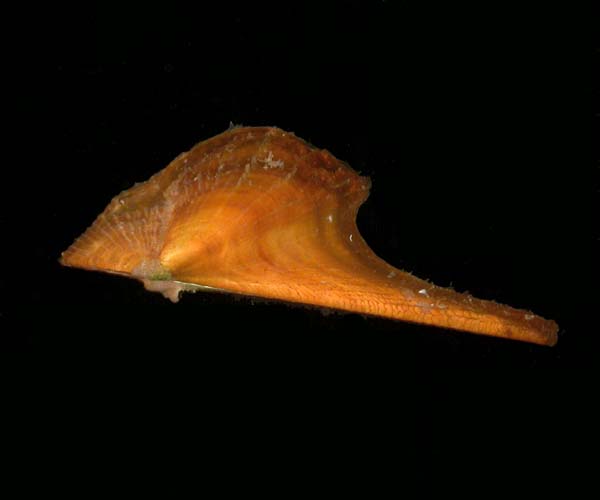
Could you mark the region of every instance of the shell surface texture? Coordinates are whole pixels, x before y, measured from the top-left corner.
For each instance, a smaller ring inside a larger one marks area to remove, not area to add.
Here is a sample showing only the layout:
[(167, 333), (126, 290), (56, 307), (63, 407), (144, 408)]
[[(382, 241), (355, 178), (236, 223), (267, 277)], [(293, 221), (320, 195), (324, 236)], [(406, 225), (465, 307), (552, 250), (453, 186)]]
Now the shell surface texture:
[(176, 303), (181, 291), (214, 290), (300, 303), (546, 345), (555, 345), (558, 325), (531, 313), (437, 286), (391, 266), (375, 255), (362, 238), (356, 226), (358, 208), (368, 197), (370, 182), (325, 150), (317, 149), (290, 133), (272, 127), (237, 127), (198, 144), (145, 182), (138, 184), (115, 197), (95, 221), (60, 257), (61, 265), (119, 274), (141, 280), (149, 291), (158, 291)]

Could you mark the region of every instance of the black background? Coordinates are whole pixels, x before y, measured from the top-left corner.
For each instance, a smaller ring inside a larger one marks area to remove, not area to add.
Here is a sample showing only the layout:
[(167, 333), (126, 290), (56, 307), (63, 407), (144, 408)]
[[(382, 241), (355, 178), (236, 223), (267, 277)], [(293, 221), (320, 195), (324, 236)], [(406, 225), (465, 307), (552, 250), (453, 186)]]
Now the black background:
[[(591, 244), (579, 234), (591, 225), (591, 184), (580, 157), (577, 105), (586, 92), (568, 49), (575, 28), (565, 14), (551, 8), (483, 7), (379, 1), (263, 4), (221, 2), (220, 7), (101, 3), (85, 8), (48, 8), (25, 14), (15, 56), (19, 118), (26, 136), (16, 167), (29, 189), (12, 193), (30, 199), (16, 262), (28, 262), (28, 280), (3, 284), (7, 299), (2, 310), (2, 350), (18, 361), (8, 380), (29, 387), (23, 399), (36, 408), (24, 417), (40, 442), (56, 439), (56, 430), (81, 437), (67, 447), (74, 456), (89, 452), (109, 458), (115, 470), (154, 467), (164, 472), (170, 465), (195, 484), (219, 476), (226, 491), (233, 484), (275, 488), (279, 478), (289, 492), (321, 478), (354, 488), (366, 483), (369, 492), (390, 478), (395, 494), (416, 485), (421, 496), (432, 488), (485, 492), (560, 481), (587, 417), (589, 368), (595, 357), (591, 341), (598, 328), (585, 317), (598, 301), (588, 292)], [(184, 295), (176, 306), (127, 279), (59, 267), (58, 257), (120, 191), (148, 178), (181, 152), (226, 129), (231, 124), (278, 126), (326, 149), (372, 179), (373, 188), (357, 219), (362, 235), (377, 254), (392, 264), (438, 284), (536, 312), (561, 326), (559, 345), (548, 348), (360, 316), (213, 294)]]

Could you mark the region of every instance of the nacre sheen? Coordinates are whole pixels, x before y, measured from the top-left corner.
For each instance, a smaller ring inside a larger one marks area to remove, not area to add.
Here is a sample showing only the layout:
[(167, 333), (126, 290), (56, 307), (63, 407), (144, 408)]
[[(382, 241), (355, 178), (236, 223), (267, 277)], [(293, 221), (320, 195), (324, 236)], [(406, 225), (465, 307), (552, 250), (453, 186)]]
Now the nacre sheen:
[(116, 196), (92, 225), (62, 255), (60, 262), (67, 266), (119, 274), (140, 279), (148, 290), (157, 291), (176, 302), (182, 290), (216, 290), (331, 308), (553, 346), (557, 339), (557, 324), (534, 314), (439, 287), (393, 267), (376, 256), (361, 237), (355, 222), (358, 209), (368, 196), (370, 182), (325, 150), (317, 149), (293, 135), (276, 128), (260, 127), (237, 127), (203, 142), (179, 156), (160, 172)]

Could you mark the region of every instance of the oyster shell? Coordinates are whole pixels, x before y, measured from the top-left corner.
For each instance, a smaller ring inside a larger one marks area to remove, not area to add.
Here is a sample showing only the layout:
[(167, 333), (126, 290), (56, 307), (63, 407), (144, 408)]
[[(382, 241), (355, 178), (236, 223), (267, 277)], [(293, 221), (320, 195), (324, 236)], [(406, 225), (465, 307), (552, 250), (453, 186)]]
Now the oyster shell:
[(216, 290), (302, 303), (553, 346), (557, 339), (557, 324), (529, 312), (479, 299), (434, 285), (393, 267), (376, 256), (361, 237), (355, 222), (358, 209), (368, 196), (370, 181), (324, 150), (317, 149), (291, 134), (276, 128), (239, 126), (199, 144), (177, 158), (147, 181), (119, 194), (89, 228), (61, 256), (62, 265), (120, 274), (141, 280), (148, 290), (159, 291), (176, 303), (182, 290)]

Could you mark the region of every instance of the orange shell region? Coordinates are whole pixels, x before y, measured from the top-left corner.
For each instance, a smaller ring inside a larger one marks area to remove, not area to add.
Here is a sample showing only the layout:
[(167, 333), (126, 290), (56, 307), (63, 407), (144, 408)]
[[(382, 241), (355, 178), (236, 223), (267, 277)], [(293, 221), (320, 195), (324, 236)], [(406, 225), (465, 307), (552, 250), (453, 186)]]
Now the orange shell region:
[(376, 256), (361, 237), (355, 222), (358, 209), (368, 196), (370, 181), (324, 150), (317, 149), (291, 134), (276, 128), (260, 127), (235, 128), (203, 142), (181, 155), (147, 181), (119, 194), (89, 228), (62, 254), (61, 263), (67, 266), (121, 274), (140, 279), (149, 290), (159, 291), (175, 302), (181, 290), (211, 289), (320, 306), (548, 345), (557, 341), (557, 324), (529, 312), (482, 300), (431, 284), (393, 267)]

